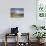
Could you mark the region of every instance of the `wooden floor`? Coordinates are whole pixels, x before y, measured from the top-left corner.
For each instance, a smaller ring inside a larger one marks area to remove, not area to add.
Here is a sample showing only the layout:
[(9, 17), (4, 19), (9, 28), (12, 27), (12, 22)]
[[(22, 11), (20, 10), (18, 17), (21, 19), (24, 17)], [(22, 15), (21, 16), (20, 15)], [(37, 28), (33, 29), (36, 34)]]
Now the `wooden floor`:
[[(15, 46), (17, 44), (11, 42), (10, 44), (9, 42), (7, 46)], [(31, 44), (30, 42), (30, 46), (37, 46), (37, 43), (32, 42)], [(5, 46), (3, 42), (1, 43), (0, 41), (0, 46)], [(46, 43), (42, 44), (44, 45), (40, 45), (42, 46), (46, 46)], [(24, 44), (24, 46), (25, 46), (25, 45)]]

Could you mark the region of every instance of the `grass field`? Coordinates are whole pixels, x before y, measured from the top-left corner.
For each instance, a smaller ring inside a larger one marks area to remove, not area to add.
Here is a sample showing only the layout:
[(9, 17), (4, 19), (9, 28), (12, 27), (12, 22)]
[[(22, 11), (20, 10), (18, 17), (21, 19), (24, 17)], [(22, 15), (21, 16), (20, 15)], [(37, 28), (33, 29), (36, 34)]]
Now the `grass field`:
[(24, 13), (22, 14), (23, 13), (19, 14), (15, 13), (11, 13), (11, 17), (24, 17)]

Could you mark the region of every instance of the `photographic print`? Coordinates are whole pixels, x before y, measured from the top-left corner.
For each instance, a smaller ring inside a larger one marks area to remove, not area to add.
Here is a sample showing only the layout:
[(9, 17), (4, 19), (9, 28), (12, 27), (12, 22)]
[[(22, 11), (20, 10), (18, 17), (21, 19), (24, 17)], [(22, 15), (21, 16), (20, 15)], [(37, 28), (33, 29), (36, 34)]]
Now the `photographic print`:
[(11, 14), (10, 12), (11, 16), (12, 17), (16, 17), (14, 18), (18, 17), (16, 18), (20, 17), (24, 17), (24, 8), (11, 8), (10, 10)]

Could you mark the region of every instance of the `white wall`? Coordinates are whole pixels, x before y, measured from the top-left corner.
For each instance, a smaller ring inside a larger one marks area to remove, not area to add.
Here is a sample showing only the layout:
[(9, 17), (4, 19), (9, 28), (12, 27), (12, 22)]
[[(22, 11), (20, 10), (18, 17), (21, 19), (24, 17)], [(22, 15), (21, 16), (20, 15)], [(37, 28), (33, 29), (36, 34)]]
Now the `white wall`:
[[(4, 33), (6, 30), (7, 29), (9, 28), (18, 26), (19, 27), (19, 31), (22, 32), (30, 32), (30, 35), (32, 35), (32, 29), (29, 27), (33, 24), (36, 24), (36, 0), (0, 0), (0, 34)], [(11, 18), (10, 15), (10, 8), (13, 8), (11, 7), (16, 8), (20, 8), (18, 7), (22, 8), (20, 7), (24, 8), (24, 18)]]

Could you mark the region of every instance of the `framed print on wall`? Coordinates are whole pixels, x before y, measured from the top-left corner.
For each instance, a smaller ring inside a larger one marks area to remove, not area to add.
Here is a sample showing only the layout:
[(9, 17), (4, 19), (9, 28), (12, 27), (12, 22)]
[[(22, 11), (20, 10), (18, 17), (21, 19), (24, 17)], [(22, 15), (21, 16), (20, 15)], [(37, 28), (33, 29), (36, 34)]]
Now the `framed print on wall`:
[(14, 18), (24, 17), (24, 8), (11, 8), (10, 11), (10, 15), (13, 19)]
[(39, 18), (45, 18), (46, 16), (46, 0), (37, 0), (37, 14)]

